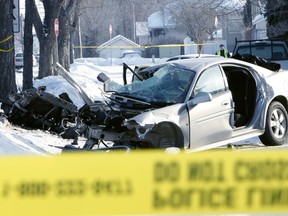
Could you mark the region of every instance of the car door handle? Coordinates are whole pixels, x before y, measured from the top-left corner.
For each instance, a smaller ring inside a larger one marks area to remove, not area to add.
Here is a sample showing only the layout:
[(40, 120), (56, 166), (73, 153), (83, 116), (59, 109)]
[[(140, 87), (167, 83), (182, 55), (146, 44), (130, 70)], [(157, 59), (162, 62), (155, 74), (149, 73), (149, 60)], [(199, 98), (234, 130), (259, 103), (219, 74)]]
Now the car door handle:
[(229, 101), (222, 101), (221, 104), (221, 106), (227, 106), (229, 103)]

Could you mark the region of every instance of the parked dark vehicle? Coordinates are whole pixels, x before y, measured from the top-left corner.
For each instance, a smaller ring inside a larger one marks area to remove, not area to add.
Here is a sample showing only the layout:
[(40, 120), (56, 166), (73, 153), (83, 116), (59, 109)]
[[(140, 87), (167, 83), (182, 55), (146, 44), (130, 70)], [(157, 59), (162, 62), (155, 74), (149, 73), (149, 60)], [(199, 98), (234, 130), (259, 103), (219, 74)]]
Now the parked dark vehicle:
[[(20, 69), (24, 67), (24, 57), (23, 53), (19, 53), (15, 54), (15, 67), (16, 69)], [(38, 62), (34, 55), (33, 54), (32, 59), (33, 66), (37, 66)]]
[(239, 54), (243, 56), (252, 55), (265, 59), (269, 61), (277, 63), (281, 65), (281, 69), (286, 70), (288, 70), (288, 42), (281, 40), (277, 39), (249, 40), (237, 40), (237, 37), (235, 40), (235, 44), (233, 52), (233, 55)]

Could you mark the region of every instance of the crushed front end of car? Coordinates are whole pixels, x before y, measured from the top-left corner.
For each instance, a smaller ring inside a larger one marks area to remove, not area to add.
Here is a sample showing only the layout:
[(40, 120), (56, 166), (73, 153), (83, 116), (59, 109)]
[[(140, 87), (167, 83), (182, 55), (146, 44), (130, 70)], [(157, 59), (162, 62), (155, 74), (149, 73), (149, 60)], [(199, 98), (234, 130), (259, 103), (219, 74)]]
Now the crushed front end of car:
[[(103, 73), (99, 74), (98, 79), (104, 84), (103, 100), (99, 101), (91, 101), (83, 90), (70, 76), (63, 68), (59, 66), (58, 71), (59, 74), (63, 73), (64, 78), (77, 89), (85, 102), (85, 105), (78, 109), (69, 98), (68, 95), (64, 94), (58, 97), (45, 92), (45, 86), (35, 89), (25, 91), (20, 94), (16, 94), (10, 97), (8, 101), (2, 103), (2, 107), (11, 122), (23, 126), (48, 130), (59, 133), (63, 138), (74, 139), (72, 143), (62, 149), (66, 151), (77, 150), (129, 149), (158, 148), (168, 148), (173, 147), (180, 148), (184, 148), (184, 143), (187, 143), (189, 131), (188, 114), (184, 101), (193, 79), (195, 75), (193, 71), (177, 67), (172, 64), (167, 64), (162, 66), (152, 67), (139, 72), (139, 73), (132, 83), (121, 85), (112, 81)], [(81, 148), (77, 141), (79, 136), (84, 136), (86, 140), (85, 144)]]
[[(118, 84), (112, 81), (103, 73), (98, 76), (98, 80), (101, 80), (104, 84), (104, 94), (105, 105), (103, 103), (96, 105), (98, 114), (95, 114), (95, 105), (86, 107), (84, 112), (81, 112), (81, 118), (88, 126), (86, 135), (88, 140), (84, 146), (85, 149), (94, 149), (96, 144), (98, 147), (102, 144), (106, 147), (112, 144), (112, 146), (126, 146), (133, 149), (144, 148), (168, 148), (172, 147), (183, 148), (184, 146), (185, 132), (187, 138), (188, 130), (188, 114), (184, 100), (190, 87), (191, 81), (195, 75), (183, 68), (178, 68), (173, 65), (168, 65), (158, 68), (155, 74), (155, 68), (149, 71), (145, 69), (140, 76), (146, 78), (142, 80), (140, 78), (129, 84), (123, 85)], [(87, 122), (84, 117), (88, 114), (94, 113), (96, 117), (89, 118)]]
[[(181, 109), (182, 105), (175, 105), (171, 107), (157, 108), (145, 103), (143, 104), (135, 100), (112, 95), (111, 98), (113, 102), (107, 106), (103, 104), (98, 104), (96, 110), (91, 111), (96, 108), (92, 106), (84, 108), (87, 110), (82, 112), (81, 117), (87, 128), (85, 135), (87, 139), (86, 143), (83, 148), (86, 149), (105, 148), (113, 146), (114, 147), (126, 147), (130, 149), (156, 148), (183, 147), (183, 136), (179, 126), (180, 119), (177, 115)], [(88, 114), (95, 113), (94, 117), (87, 119)], [(121, 108), (119, 108), (119, 104), (121, 104)], [(138, 108), (142, 105), (142, 109)]]

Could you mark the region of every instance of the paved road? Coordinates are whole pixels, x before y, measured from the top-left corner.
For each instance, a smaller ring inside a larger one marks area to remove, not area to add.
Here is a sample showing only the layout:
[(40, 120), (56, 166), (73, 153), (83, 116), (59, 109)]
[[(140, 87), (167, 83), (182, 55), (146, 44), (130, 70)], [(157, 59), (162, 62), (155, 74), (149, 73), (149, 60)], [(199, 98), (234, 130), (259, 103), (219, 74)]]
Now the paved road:
[[(228, 146), (229, 147), (228, 148), (232, 148), (233, 150), (240, 151), (264, 151), (279, 150), (283, 150), (283, 149), (287, 150), (288, 148), (288, 139), (286, 144), (281, 146), (266, 146), (262, 144), (258, 137), (254, 137), (256, 138), (253, 138), (238, 142)], [(227, 148), (227, 147), (223, 147), (226, 148)], [(221, 149), (220, 147), (219, 149)]]

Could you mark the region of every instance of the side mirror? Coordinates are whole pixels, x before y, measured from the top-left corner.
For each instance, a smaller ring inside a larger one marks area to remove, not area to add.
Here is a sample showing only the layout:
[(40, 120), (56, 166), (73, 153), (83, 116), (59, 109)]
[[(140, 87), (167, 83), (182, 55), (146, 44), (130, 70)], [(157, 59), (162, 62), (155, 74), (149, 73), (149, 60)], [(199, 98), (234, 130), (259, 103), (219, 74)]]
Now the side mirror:
[(103, 89), (106, 93), (107, 90), (107, 86), (110, 84), (108, 84), (110, 80), (110, 79), (105, 73), (101, 72), (97, 77), (97, 80), (102, 83), (103, 83)]
[(101, 72), (97, 77), (98, 81), (101, 81), (99, 82), (104, 83), (110, 80), (110, 79), (105, 73)]
[(116, 91), (120, 88), (124, 86), (122, 85), (121, 85), (114, 81), (109, 78), (106, 74), (102, 72), (103, 73), (101, 73), (97, 76), (97, 80), (102, 83), (103, 83), (103, 88), (104, 92), (112, 92)]
[(194, 106), (200, 103), (208, 102), (212, 100), (212, 95), (210, 93), (206, 92), (200, 92), (196, 94), (193, 99), (192, 99), (188, 102), (190, 106)]

